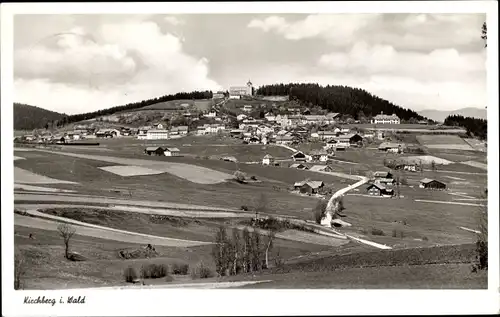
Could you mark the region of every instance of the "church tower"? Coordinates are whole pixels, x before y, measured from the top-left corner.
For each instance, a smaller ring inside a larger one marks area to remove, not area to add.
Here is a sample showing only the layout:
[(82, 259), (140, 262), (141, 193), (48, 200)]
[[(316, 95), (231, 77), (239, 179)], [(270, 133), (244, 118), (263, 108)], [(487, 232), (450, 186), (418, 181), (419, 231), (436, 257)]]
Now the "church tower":
[(249, 80), (247, 83), (247, 95), (248, 95), (252, 96), (253, 94), (253, 85), (251, 81)]

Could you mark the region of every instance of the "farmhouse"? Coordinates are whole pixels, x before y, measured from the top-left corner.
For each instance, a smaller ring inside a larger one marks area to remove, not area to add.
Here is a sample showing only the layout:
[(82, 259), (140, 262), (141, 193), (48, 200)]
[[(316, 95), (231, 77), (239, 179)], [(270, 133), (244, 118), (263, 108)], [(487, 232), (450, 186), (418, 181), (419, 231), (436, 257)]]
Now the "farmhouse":
[(100, 129), (95, 133), (96, 137), (111, 138), (116, 137), (121, 135), (120, 131), (115, 129)]
[(212, 99), (223, 99), (225, 97), (224, 92), (218, 91), (218, 92), (213, 94)]
[(392, 178), (379, 178), (374, 181), (375, 184), (384, 184), (386, 186), (393, 186), (395, 184), (395, 180)]
[(328, 160), (328, 153), (324, 150), (315, 150), (311, 151), (311, 156), (312, 160), (317, 161), (323, 162), (327, 162)]
[(258, 137), (254, 136), (253, 136), (249, 138), (245, 138), (245, 141), (249, 143), (247, 144), (258, 144), (260, 143), (260, 139)]
[(164, 155), (165, 150), (163, 148), (159, 147), (147, 147), (144, 151), (145, 154), (150, 155), (158, 155), (156, 156)]
[(188, 134), (188, 126), (176, 126), (178, 127), (173, 127), (170, 129), (170, 133), (173, 135), (184, 135)]
[(403, 153), (403, 148), (402, 144), (396, 143), (384, 142), (380, 144), (378, 148), (379, 150), (391, 153)]
[(326, 122), (327, 121), (327, 117), (324, 115), (304, 115), (303, 119), (303, 123), (308, 124), (322, 124)]
[(335, 148), (336, 151), (346, 151), (347, 147), (345, 145), (341, 144), (336, 144), (334, 148)]
[(244, 131), (245, 130), (239, 129), (233, 129), (231, 130), (230, 131), (230, 135), (233, 137), (238, 137), (242, 135)]
[(274, 122), (276, 121), (276, 117), (273, 113), (269, 112), (267, 113), (266, 113), (264, 117), (265, 117), (266, 120), (270, 122)]
[(395, 167), (393, 168), (396, 170), (403, 170), (408, 171), (415, 172), (419, 169), (418, 168), (417, 164), (413, 163), (396, 163)]
[(328, 123), (334, 123), (334, 122), (340, 114), (338, 113), (328, 113), (326, 116), (326, 117), (328, 121)]
[(169, 132), (168, 130), (164, 130), (152, 129), (153, 130), (148, 130), (146, 135), (146, 139), (149, 140), (168, 139), (169, 137)]
[(217, 112), (213, 109), (211, 110), (206, 114), (205, 113), (204, 117), (213, 118), (217, 116)]
[(268, 155), (265, 155), (262, 161), (262, 164), (265, 165), (273, 165), (274, 161), (274, 157), (270, 156), (272, 155), (266, 154)]
[(333, 168), (331, 166), (325, 165), (314, 165), (308, 170), (316, 172), (333, 172)]
[(247, 118), (247, 115), (243, 114), (241, 114), (236, 117), (237, 119), (237, 121), (241, 121)]
[(434, 189), (446, 189), (446, 184), (437, 180), (425, 178), (421, 180), (420, 183), (419, 187), (421, 188)]
[(166, 128), (166, 126), (161, 123), (153, 123), (153, 125), (152, 125), (154, 129), (157, 129), (162, 130)]
[(396, 114), (388, 115), (384, 115), (382, 111), (379, 115), (374, 116), (371, 122), (373, 124), (400, 124), (400, 119)]
[(362, 141), (363, 138), (358, 134), (348, 134), (346, 135), (342, 135), (334, 138), (335, 141), (337, 141), (337, 145), (342, 145), (346, 147), (351, 147), (349, 146), (357, 144)]
[(215, 134), (219, 132), (219, 131), (223, 131), (225, 130), (225, 126), (222, 124), (204, 124), (203, 126), (199, 126), (197, 129), (197, 134), (200, 135), (211, 134)]
[(296, 182), (294, 185), (294, 189), (300, 191), (301, 193), (312, 194), (317, 194), (320, 190), (320, 189), (324, 187), (324, 182), (322, 181), (302, 181), (300, 182)]
[(290, 168), (293, 168), (301, 170), (307, 170), (309, 169), (308, 166), (305, 165), (300, 163), (297, 163), (290, 165)]
[(320, 131), (319, 130), (318, 135), (321, 140), (330, 140), (337, 136), (337, 133), (334, 131)]
[(298, 151), (296, 152), (291, 156), (294, 161), (305, 161), (307, 160), (307, 156), (301, 151)]
[(368, 195), (377, 196), (393, 196), (395, 191), (391, 188), (387, 188), (384, 184), (380, 183), (372, 183), (374, 184), (370, 184), (367, 188), (367, 191)]
[(181, 151), (177, 148), (165, 148), (164, 153), (165, 156), (179, 156), (180, 152)]

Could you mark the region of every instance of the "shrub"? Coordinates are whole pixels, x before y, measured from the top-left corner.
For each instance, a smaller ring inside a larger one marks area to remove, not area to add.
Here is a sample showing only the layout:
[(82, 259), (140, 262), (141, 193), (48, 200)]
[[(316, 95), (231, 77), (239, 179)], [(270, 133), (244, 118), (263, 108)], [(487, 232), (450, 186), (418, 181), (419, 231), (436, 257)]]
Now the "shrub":
[(320, 200), (317, 204), (313, 210), (314, 215), (314, 219), (317, 224), (320, 224), (322, 219), (324, 218), (326, 212), (327, 202), (326, 200)]
[(371, 233), (373, 235), (379, 236), (383, 236), (386, 234), (381, 230), (376, 228), (372, 228)]
[(248, 206), (244, 205), (242, 205), (240, 209), (244, 211), (248, 211)]
[(169, 274), (167, 274), (165, 278), (165, 281), (167, 282), (171, 282), (175, 279)]
[(281, 257), (279, 252), (278, 252), (274, 260), (274, 263), (276, 268), (281, 269), (284, 267), (284, 261), (282, 257)]
[(131, 283), (138, 279), (138, 275), (136, 269), (132, 267), (129, 267), (124, 270), (124, 276), (125, 280), (127, 283)]
[(164, 264), (149, 264), (144, 266), (142, 266), (141, 269), (141, 274), (142, 278), (146, 279), (147, 278), (151, 278), (155, 279), (156, 278), (160, 278), (164, 277), (168, 275), (168, 266)]
[(257, 180), (256, 176), (251, 176), (251, 180), (256, 181)]
[(207, 278), (213, 277), (214, 275), (214, 274), (211, 269), (203, 264), (203, 262), (201, 262), (198, 267), (197, 270), (197, 276), (202, 279)]
[(424, 236), (422, 238), (423, 241), (428, 241), (429, 240), (428, 237)]
[(393, 229), (392, 233), (392, 237), (404, 238), (405, 236), (404, 232), (401, 230)]
[(176, 263), (172, 265), (172, 274), (177, 275), (187, 275), (189, 272), (189, 264), (186, 264)]

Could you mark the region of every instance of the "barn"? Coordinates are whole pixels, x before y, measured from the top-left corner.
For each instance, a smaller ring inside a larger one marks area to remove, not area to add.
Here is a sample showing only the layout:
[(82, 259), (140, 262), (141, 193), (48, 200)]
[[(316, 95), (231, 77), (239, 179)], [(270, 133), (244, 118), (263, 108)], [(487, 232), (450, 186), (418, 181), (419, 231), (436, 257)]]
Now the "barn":
[(294, 161), (301, 161), (305, 162), (307, 160), (307, 156), (301, 151), (298, 151), (296, 152), (291, 156)]
[(307, 194), (316, 194), (318, 193), (320, 189), (324, 187), (324, 182), (322, 181), (300, 181), (302, 182), (297, 182), (294, 184), (294, 188), (302, 193)]
[(179, 156), (180, 150), (177, 148), (166, 148), (164, 151), (164, 155), (167, 156)]
[(421, 180), (420, 183), (419, 187), (421, 188), (432, 189), (446, 189), (446, 184), (437, 180), (425, 178)]
[(159, 147), (147, 147), (144, 151), (145, 154), (150, 155), (164, 155), (165, 150), (163, 148)]

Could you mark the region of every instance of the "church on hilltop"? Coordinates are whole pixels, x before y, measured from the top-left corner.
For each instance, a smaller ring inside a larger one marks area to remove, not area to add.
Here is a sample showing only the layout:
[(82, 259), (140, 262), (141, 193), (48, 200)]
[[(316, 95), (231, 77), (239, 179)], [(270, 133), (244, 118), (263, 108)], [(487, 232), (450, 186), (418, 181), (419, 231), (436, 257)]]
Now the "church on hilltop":
[(229, 88), (229, 98), (232, 99), (240, 99), (244, 96), (252, 96), (253, 94), (253, 85), (251, 81), (249, 80), (246, 85), (247, 86), (233, 86)]

